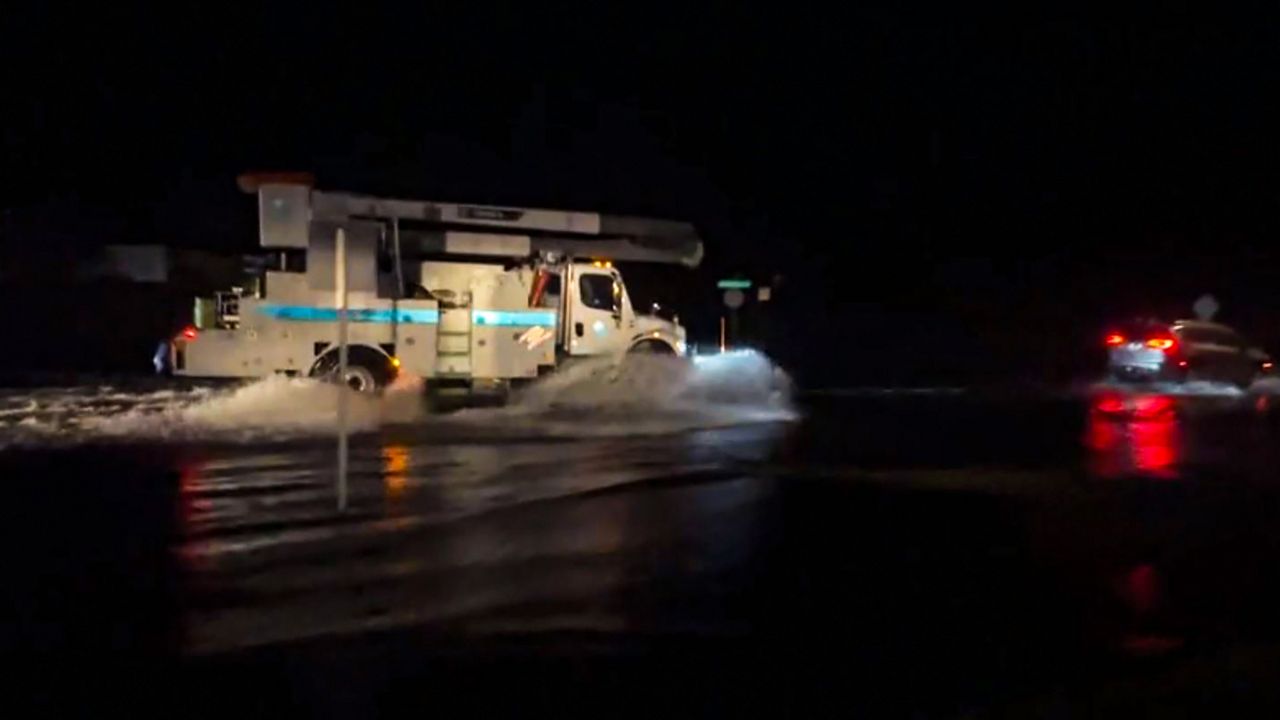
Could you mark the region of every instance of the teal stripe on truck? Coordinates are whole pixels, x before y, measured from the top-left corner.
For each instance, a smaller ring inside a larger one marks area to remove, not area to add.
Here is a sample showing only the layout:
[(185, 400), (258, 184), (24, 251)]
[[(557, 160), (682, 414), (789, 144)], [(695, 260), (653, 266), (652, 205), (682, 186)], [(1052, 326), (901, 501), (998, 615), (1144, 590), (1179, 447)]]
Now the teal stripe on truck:
[[(439, 324), (439, 311), (435, 309), (410, 309), (404, 308), (356, 309), (348, 309), (349, 322), (372, 323)], [(472, 323), (477, 326), (554, 327), (556, 323), (556, 313), (552, 311), (512, 311), (472, 310)], [(338, 322), (338, 308), (297, 305), (263, 304), (258, 306), (258, 312), (264, 316), (279, 320), (302, 322)]]
[[(390, 323), (394, 321), (409, 324), (437, 324), (439, 320), (439, 311), (435, 309), (362, 309), (352, 308), (347, 311), (349, 322), (374, 323)], [(258, 306), (258, 313), (279, 320), (305, 322), (337, 322), (339, 309), (330, 307), (325, 307), (294, 305), (264, 304)]]
[(551, 311), (506, 311), (472, 310), (472, 325), (481, 326), (515, 326), (526, 327), (541, 326), (554, 327), (556, 323), (556, 313)]

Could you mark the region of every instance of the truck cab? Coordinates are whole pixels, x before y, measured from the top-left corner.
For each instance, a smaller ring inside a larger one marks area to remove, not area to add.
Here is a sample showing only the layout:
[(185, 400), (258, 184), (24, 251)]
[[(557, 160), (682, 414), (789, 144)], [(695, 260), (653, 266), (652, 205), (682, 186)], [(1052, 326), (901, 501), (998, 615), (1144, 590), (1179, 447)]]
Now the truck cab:
[(678, 323), (655, 316), (638, 314), (630, 298), (621, 274), (609, 261), (596, 261), (588, 263), (578, 262), (568, 265), (569, 288), (562, 316), (561, 343), (567, 355), (581, 356), (644, 352), (684, 355), (686, 348), (686, 331)]

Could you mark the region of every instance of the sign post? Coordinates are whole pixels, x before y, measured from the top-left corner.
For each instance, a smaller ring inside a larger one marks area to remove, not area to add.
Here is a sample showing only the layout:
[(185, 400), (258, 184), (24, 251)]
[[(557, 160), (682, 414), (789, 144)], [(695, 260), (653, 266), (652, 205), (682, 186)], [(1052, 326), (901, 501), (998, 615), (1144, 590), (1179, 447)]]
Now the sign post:
[(346, 382), (348, 358), (347, 336), (348, 310), (346, 237), (344, 229), (340, 228), (336, 231), (335, 246), (336, 253), (335, 262), (335, 303), (338, 308), (338, 351), (339, 355), (338, 380), (337, 421), (338, 442), (337, 455), (337, 507), (340, 512), (345, 512), (348, 502), (348, 419), (349, 389)]
[[(729, 320), (730, 328), (730, 334), (736, 342), (739, 334), (738, 325), (738, 311), (745, 302), (745, 295), (738, 285), (723, 292), (723, 302), (730, 312)], [(724, 321), (722, 317), (721, 334), (721, 352), (725, 351), (725, 344)], [(750, 286), (749, 281), (741, 281)]]

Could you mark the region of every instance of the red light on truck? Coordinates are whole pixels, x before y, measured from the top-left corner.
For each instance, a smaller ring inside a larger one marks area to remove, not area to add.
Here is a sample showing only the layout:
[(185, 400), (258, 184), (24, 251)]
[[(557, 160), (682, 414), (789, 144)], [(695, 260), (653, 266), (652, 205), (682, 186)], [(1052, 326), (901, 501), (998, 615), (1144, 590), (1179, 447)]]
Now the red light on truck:
[(181, 336), (189, 340), (194, 340), (197, 336), (197, 329), (192, 326), (188, 326), (182, 331)]
[(1146, 346), (1149, 348), (1164, 351), (1171, 349), (1174, 345), (1174, 341), (1169, 338), (1151, 338), (1146, 341)]
[(1112, 333), (1106, 336), (1105, 343), (1107, 346), (1114, 347), (1123, 344), (1125, 341), (1125, 337), (1118, 333)]

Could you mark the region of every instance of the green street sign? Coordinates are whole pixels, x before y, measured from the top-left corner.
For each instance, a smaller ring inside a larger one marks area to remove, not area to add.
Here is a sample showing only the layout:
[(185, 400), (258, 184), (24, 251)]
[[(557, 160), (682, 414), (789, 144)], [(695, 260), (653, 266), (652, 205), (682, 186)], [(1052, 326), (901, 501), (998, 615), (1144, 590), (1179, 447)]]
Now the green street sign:
[(729, 290), (733, 289), (740, 290), (748, 289), (752, 286), (752, 282), (750, 280), (742, 279), (723, 279), (718, 281), (717, 286), (718, 289)]

